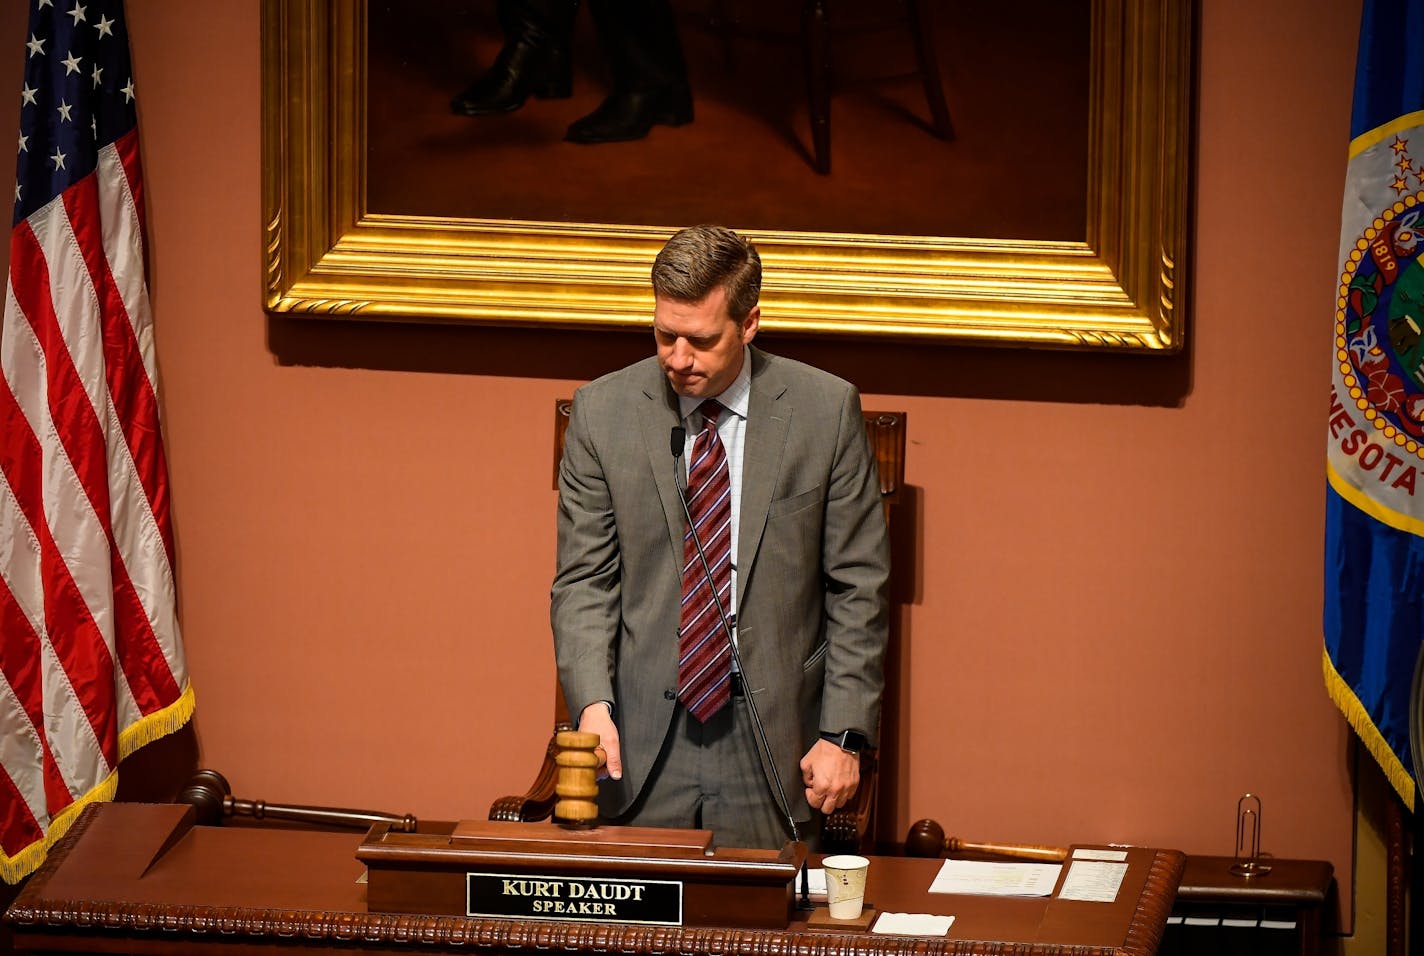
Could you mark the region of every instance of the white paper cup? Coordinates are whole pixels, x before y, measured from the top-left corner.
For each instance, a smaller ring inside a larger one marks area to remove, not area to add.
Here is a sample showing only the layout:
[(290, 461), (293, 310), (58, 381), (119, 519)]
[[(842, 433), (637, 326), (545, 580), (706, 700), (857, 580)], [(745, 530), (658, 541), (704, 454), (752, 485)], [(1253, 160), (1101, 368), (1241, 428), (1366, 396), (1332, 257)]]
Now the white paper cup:
[(853, 855), (838, 855), (825, 858), (822, 864), (826, 874), (827, 895), (830, 918), (852, 921), (860, 916), (863, 906), (869, 861), (865, 857)]

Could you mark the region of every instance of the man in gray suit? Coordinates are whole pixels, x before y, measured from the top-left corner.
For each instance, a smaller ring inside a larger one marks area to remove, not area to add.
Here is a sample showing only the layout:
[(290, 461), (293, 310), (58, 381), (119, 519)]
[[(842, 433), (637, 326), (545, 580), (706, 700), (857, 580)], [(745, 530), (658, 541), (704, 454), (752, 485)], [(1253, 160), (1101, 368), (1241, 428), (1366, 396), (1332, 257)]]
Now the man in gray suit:
[[(721, 846), (781, 847), (793, 816), (814, 837), (820, 816), (846, 804), (859, 786), (859, 749), (874, 745), (878, 733), (887, 627), (888, 546), (878, 480), (855, 387), (825, 372), (751, 347), (759, 325), (760, 260), (754, 248), (730, 229), (703, 225), (678, 232), (660, 252), (653, 267), (655, 356), (585, 385), (575, 395), (559, 472), (558, 567), (552, 590), (551, 613), (560, 682), (580, 730), (599, 733), (608, 762), (598, 801), (605, 820), (622, 825), (709, 828)], [(706, 568), (690, 537), (679, 489), (696, 501), (707, 470), (717, 471), (720, 516), (699, 526), (698, 544), (714, 557)], [(766, 729), (770, 753), (763, 752), (752, 729), (746, 696), (752, 695)], [(770, 783), (774, 768), (791, 793), (782, 807)], [(742, 672), (727, 648), (723, 618), (733, 632)], [(689, 650), (689, 634), (709, 643)]]

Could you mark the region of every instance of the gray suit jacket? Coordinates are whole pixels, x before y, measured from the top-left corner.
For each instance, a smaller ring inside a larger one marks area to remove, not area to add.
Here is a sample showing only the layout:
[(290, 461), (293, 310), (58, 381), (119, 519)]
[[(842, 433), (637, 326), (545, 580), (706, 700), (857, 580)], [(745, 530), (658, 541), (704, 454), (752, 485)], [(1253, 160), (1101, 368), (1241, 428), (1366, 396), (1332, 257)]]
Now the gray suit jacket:
[[(866, 435), (857, 390), (831, 374), (753, 349), (737, 554), (738, 640), (747, 687), (754, 693), (795, 818), (810, 819), (810, 808), (801, 795), (799, 761), (822, 731), (861, 730), (874, 741), (878, 733), (887, 627), (888, 546), (876, 466)], [(654, 357), (594, 381), (576, 391), (559, 472), (558, 567), (552, 590), (551, 616), (560, 681), (573, 719), (594, 700), (613, 701), (623, 754), (624, 778), (601, 785), (600, 806), (606, 817), (623, 813), (640, 793), (674, 716), (684, 517), (676, 495), (670, 431), (680, 421), (677, 400)]]

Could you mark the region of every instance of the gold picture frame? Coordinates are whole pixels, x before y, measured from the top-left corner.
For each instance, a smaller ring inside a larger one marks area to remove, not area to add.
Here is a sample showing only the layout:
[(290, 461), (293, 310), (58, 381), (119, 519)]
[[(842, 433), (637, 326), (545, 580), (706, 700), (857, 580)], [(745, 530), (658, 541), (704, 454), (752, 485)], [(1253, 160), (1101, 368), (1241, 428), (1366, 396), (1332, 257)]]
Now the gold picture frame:
[[(763, 297), (766, 330), (1042, 347), (1170, 352), (1182, 347), (1190, 156), (1193, 0), (1092, 0), (1086, 236), (1084, 242), (747, 231), (762, 253), (767, 276)], [(277, 314), (573, 328), (645, 328), (650, 316), (649, 265), (669, 230), (630, 225), (420, 217), (368, 213), (365, 204), (367, 10), (364, 0), (264, 0), (262, 102), (266, 309)]]

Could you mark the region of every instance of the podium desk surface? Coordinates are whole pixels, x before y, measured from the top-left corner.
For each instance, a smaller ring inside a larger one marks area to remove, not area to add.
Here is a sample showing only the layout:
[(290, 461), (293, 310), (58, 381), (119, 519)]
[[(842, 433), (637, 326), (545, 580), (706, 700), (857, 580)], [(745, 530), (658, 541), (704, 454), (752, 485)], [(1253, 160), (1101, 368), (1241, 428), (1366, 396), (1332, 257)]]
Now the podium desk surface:
[(1113, 903), (1034, 898), (930, 894), (928, 888), (942, 860), (871, 856), (866, 902), (881, 912), (931, 913), (956, 917), (946, 937), (907, 937), (810, 929), (799, 911), (785, 930), (663, 926), (368, 913), (362, 865), (355, 856), (362, 834), (273, 829), (192, 826), (191, 808), (176, 805), (100, 804), (87, 808), (5, 914), (20, 952), (203, 953), (265, 953), (312, 948), (355, 954), (469, 952), (524, 954), (583, 953), (629, 956), (866, 956), (1004, 953), (1147, 956), (1159, 945), (1186, 861), (1180, 851), (1125, 847), (1128, 867)]

